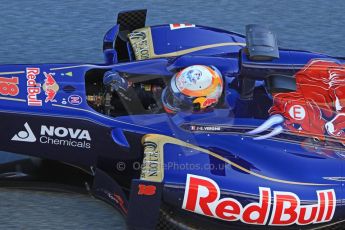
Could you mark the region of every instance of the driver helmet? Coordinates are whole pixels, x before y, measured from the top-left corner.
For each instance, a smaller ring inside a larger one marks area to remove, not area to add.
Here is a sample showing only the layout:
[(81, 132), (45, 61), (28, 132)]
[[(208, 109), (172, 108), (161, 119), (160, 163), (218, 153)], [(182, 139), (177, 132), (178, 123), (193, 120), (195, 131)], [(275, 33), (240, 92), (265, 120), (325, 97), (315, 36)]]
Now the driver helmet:
[(223, 88), (223, 79), (219, 70), (213, 66), (197, 65), (192, 65), (180, 71), (173, 76), (168, 86), (163, 90), (162, 97), (162, 101), (165, 111), (169, 113), (175, 113), (181, 111), (188, 111), (192, 110), (194, 112), (204, 111), (214, 107), (218, 102), (222, 94)]

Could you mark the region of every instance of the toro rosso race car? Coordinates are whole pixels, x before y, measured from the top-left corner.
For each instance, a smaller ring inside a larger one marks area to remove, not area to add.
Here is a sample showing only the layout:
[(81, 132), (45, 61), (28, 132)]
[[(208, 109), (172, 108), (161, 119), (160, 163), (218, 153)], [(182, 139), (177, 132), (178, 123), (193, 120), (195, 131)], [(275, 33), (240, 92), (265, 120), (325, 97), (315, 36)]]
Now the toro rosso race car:
[(276, 36), (267, 26), (247, 25), (246, 36), (224, 30), (190, 24), (178, 24), (146, 26), (146, 10), (119, 12), (116, 25), (105, 34), (103, 48), (106, 64), (66, 64), (0, 65), (0, 118), (2, 156), (0, 168), (1, 185), (77, 191), (84, 191), (111, 204), (125, 217), (128, 229), (264, 229), (268, 228), (315, 229), (337, 226), (345, 220), (344, 198), (345, 164), (345, 59), (311, 52), (278, 48)]

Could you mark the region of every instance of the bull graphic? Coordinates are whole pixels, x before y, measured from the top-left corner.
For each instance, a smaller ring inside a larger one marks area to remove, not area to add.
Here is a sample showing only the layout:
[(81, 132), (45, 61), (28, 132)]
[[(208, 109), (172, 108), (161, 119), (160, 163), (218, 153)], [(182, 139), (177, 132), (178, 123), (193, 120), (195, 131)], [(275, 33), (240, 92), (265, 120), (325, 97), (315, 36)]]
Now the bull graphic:
[(327, 135), (336, 139), (345, 145), (345, 65), (333, 60), (311, 60), (306, 66), (295, 74), (296, 82), (296, 92), (278, 93), (273, 95), (273, 104), (269, 111), (270, 117), (261, 125), (255, 129), (249, 132), (249, 134), (259, 134), (273, 127), (273, 129), (270, 133), (253, 138), (259, 140), (269, 138), (281, 133), (286, 129), (294, 133), (302, 135), (307, 135), (317, 139), (323, 141)]

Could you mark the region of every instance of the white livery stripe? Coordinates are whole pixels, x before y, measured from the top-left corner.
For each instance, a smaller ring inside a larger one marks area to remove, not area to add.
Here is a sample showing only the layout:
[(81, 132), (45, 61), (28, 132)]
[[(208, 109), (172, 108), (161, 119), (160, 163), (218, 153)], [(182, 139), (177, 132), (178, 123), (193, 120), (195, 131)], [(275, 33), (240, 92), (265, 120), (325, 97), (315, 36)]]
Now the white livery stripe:
[(4, 97), (0, 97), (0, 100), (6, 100), (13, 101), (26, 102), (26, 100), (24, 99), (14, 98)]

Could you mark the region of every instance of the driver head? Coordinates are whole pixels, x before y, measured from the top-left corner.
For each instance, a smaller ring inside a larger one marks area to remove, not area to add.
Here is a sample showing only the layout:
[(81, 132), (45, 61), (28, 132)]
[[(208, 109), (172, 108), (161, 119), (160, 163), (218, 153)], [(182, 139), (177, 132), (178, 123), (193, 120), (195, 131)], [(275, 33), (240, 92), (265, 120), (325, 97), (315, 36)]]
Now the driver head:
[(207, 109), (212, 108), (217, 104), (222, 94), (223, 88), (223, 80), (219, 70), (212, 66), (194, 65), (186, 68), (180, 71), (173, 76), (169, 85), (164, 90), (162, 96), (162, 102), (167, 113), (175, 113), (181, 111), (188, 111), (201, 112)]

